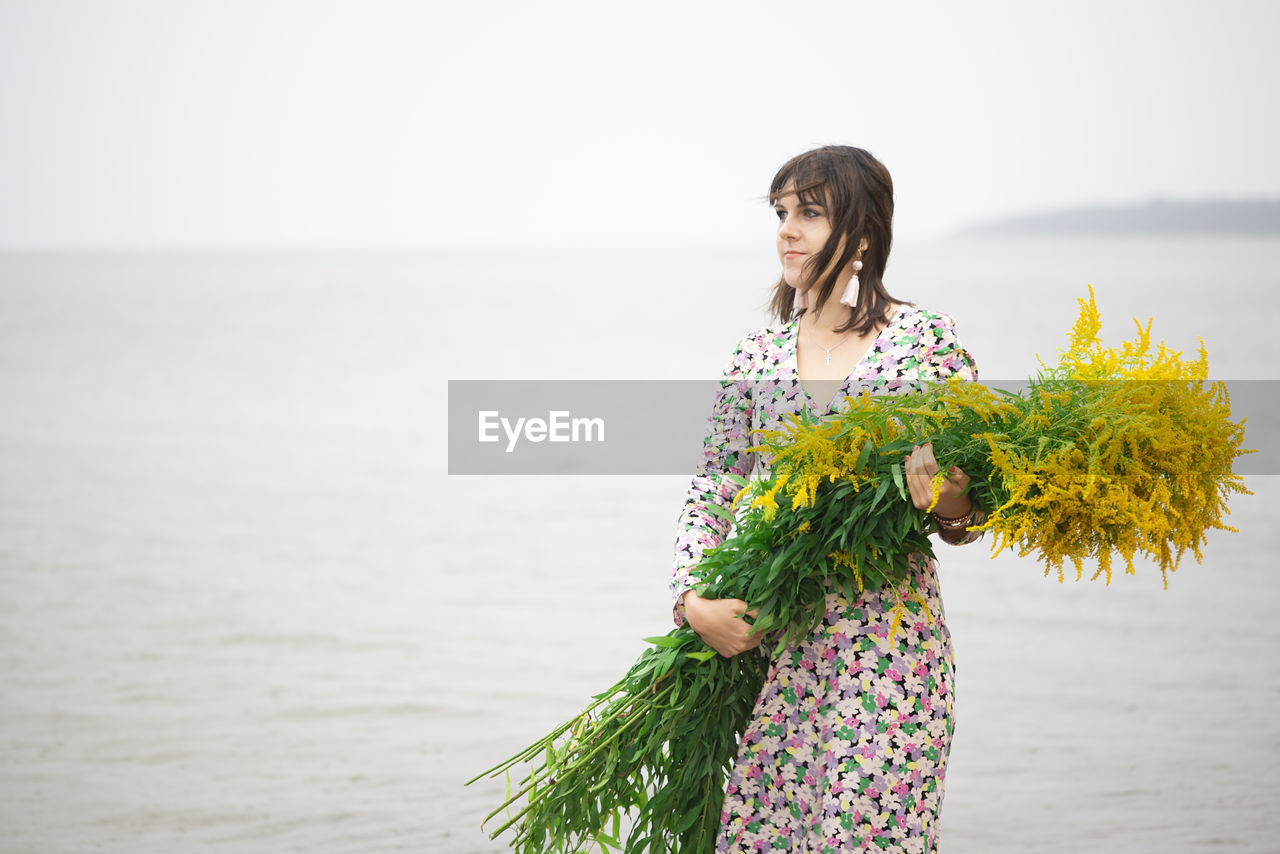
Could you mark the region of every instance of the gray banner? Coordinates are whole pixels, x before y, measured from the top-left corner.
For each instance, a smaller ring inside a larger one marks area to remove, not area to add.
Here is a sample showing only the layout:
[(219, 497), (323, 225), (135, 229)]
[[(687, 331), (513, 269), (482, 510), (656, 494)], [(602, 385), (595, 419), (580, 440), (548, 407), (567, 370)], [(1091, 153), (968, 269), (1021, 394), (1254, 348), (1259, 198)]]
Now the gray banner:
[[(448, 472), (457, 475), (501, 474), (658, 475), (691, 474), (699, 460), (710, 413), (721, 388), (719, 380), (608, 380), (576, 381), (449, 380), (448, 385)], [(1237, 474), (1280, 474), (1280, 380), (1244, 380), (1228, 382), (1233, 420), (1247, 417), (1245, 447), (1258, 451), (1236, 459)], [(1026, 381), (992, 382), (986, 384), (1013, 391), (1026, 387)]]

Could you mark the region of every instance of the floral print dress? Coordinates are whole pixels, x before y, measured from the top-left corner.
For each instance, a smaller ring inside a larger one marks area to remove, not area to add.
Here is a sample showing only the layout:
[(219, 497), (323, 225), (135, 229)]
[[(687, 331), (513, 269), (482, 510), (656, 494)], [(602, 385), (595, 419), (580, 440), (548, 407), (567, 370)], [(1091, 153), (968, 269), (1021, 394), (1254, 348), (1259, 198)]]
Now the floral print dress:
[[(954, 659), (933, 562), (917, 556), (915, 585), (927, 607), (906, 598), (906, 618), (890, 638), (894, 594), (863, 594), (856, 601), (828, 592), (824, 622), (805, 641), (773, 650), (766, 681), (740, 742), (737, 760), (726, 790), (718, 852), (936, 852), (940, 806), (953, 725)], [(796, 359), (798, 320), (750, 333), (740, 342), (723, 377), (698, 466), (679, 519), (672, 587), (675, 621), (682, 624), (681, 596), (697, 584), (700, 555), (729, 535), (730, 523), (705, 509), (709, 503), (728, 509), (738, 489), (722, 475), (767, 475), (767, 461), (747, 452), (753, 430), (778, 428), (784, 416), (806, 407), (819, 414), (835, 410), (812, 404), (799, 382)], [(835, 396), (833, 402), (864, 388), (880, 394), (954, 375), (976, 381), (976, 364), (960, 344), (950, 317), (901, 304)]]

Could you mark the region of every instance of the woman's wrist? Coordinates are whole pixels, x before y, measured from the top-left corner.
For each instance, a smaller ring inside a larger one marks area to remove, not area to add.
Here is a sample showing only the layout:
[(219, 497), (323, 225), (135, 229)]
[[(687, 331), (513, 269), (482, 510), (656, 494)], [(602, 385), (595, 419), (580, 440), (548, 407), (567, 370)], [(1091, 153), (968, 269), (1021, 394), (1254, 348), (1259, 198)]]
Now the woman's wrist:
[(982, 525), (985, 520), (985, 514), (966, 496), (962, 496), (964, 503), (960, 506), (966, 509), (962, 514), (954, 516), (947, 516), (936, 507), (930, 514), (936, 526), (938, 535), (946, 542), (952, 544), (958, 544), (971, 541), (976, 538), (972, 528)]
[[(943, 527), (964, 527), (968, 523), (959, 521), (972, 514), (973, 506), (971, 499), (965, 494), (941, 497), (930, 513)], [(954, 524), (948, 525), (944, 523), (954, 520)]]

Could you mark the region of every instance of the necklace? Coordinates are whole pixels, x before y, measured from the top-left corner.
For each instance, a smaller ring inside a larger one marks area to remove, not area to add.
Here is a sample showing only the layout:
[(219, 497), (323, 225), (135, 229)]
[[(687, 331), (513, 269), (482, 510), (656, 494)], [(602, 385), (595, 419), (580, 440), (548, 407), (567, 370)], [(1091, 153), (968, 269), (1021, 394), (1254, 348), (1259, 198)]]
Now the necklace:
[[(837, 349), (849, 340), (854, 336), (850, 334), (846, 334), (846, 337), (834, 346), (828, 348), (819, 343), (816, 345), (825, 350), (825, 360), (827, 365), (831, 365), (831, 355), (834, 350)], [(811, 330), (811, 338), (813, 334)]]

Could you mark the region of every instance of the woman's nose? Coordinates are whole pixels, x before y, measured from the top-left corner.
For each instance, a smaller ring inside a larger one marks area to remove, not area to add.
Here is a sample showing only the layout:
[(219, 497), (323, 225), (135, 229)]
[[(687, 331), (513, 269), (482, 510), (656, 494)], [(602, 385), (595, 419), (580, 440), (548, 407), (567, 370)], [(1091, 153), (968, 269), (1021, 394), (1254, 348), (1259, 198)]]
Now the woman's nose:
[(779, 222), (778, 231), (779, 236), (785, 238), (791, 238), (799, 235), (795, 227), (795, 221), (793, 217), (789, 215), (783, 215)]

